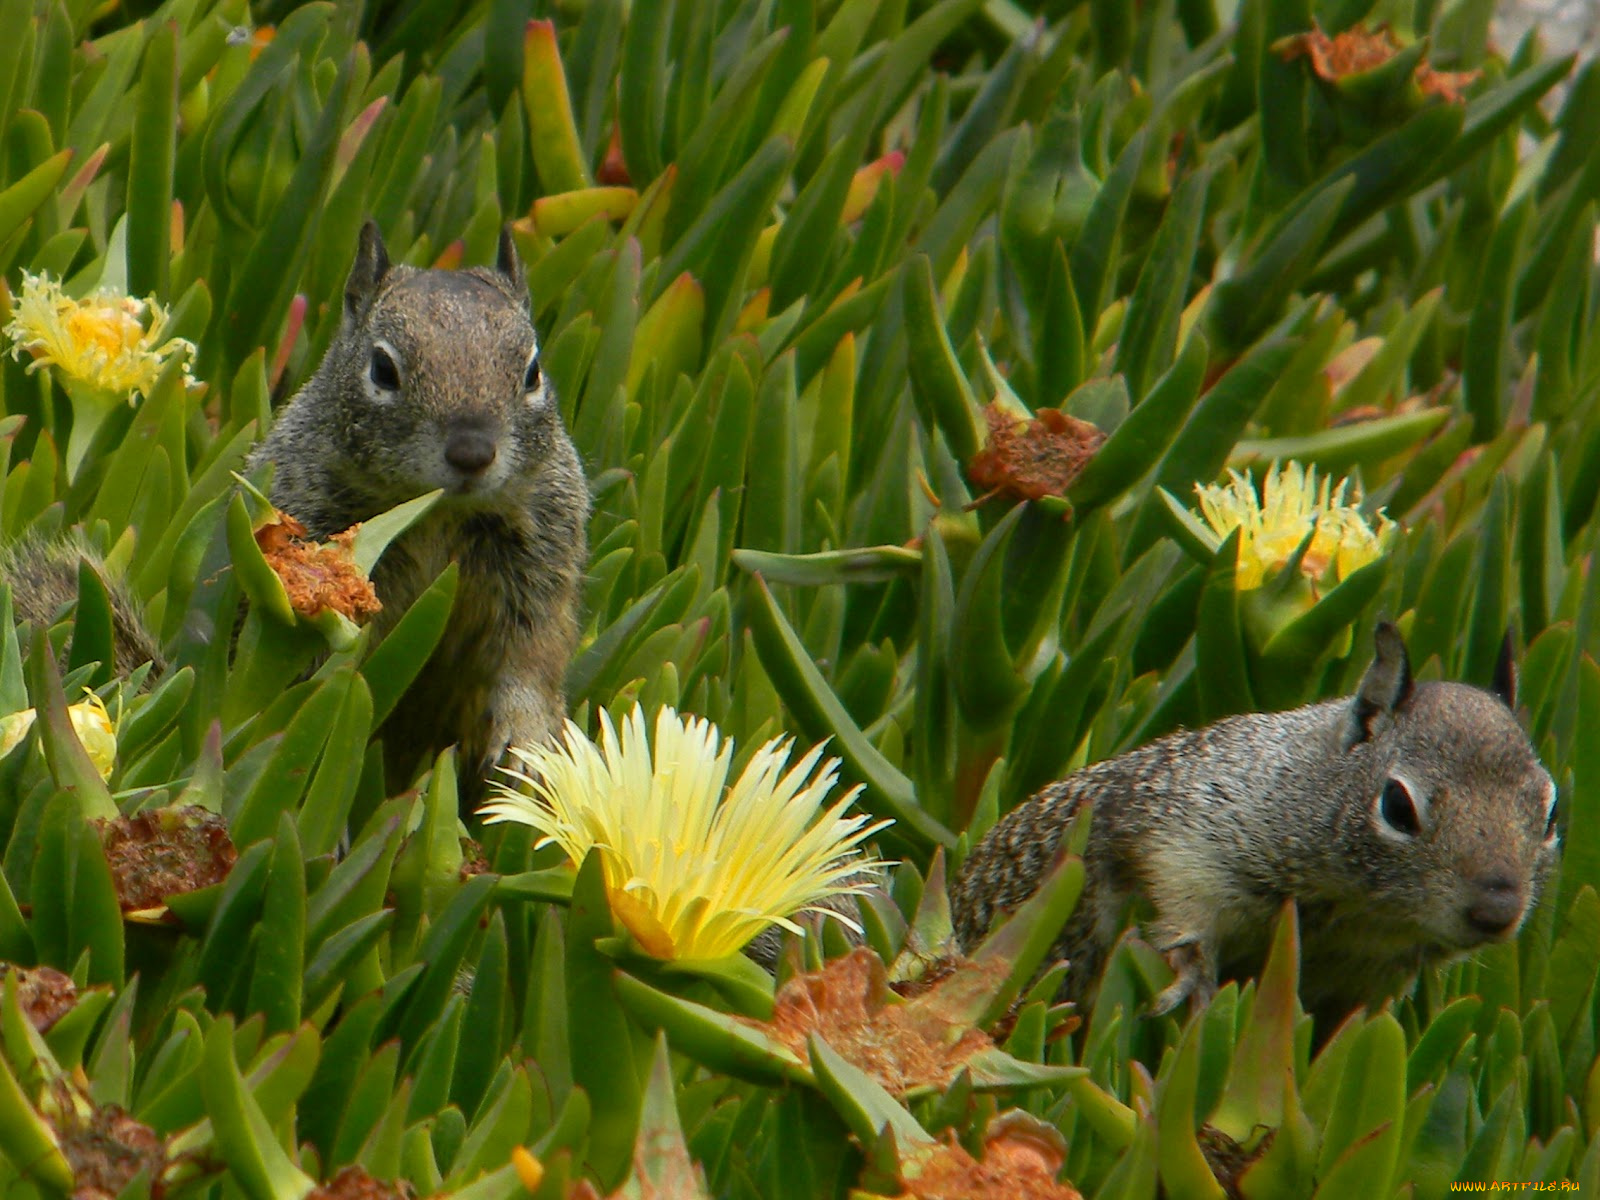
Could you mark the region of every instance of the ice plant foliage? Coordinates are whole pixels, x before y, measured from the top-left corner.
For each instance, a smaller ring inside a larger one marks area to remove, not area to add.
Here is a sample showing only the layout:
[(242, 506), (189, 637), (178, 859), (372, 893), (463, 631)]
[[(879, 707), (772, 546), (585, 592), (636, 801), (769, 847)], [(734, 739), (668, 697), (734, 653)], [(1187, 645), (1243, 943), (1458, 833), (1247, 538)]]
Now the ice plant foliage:
[(1300, 571), (1313, 582), (1342, 580), (1387, 552), (1397, 528), (1380, 510), (1371, 520), (1359, 509), (1359, 493), (1348, 478), (1334, 483), (1328, 475), (1318, 479), (1315, 468), (1290, 462), (1269, 468), (1259, 490), (1250, 476), (1231, 470), (1227, 484), (1195, 486), (1202, 516), (1220, 543), (1237, 528), (1241, 530), (1237, 582), (1240, 591), (1255, 589), (1288, 564), (1309, 534), (1312, 540), (1300, 562)]
[(568, 721), (563, 745), (513, 747), (525, 771), (507, 770), (511, 782), (480, 810), (487, 822), (515, 821), (532, 826), (578, 864), (593, 848), (600, 851), (613, 912), (648, 953), (662, 959), (710, 959), (734, 954), (772, 923), (795, 931), (792, 917), (803, 911), (832, 912), (819, 904), (830, 896), (859, 893), (872, 866), (856, 853), (864, 841), (890, 823), (846, 812), (859, 787), (823, 808), (837, 781), (838, 762), (815, 748), (790, 765), (793, 740), (773, 739), (759, 748), (731, 786), (727, 783), (735, 748), (709, 721), (662, 708), (655, 721), (653, 742), (638, 704), (618, 731), (602, 709), (599, 746)]
[[(1434, 1198), (1497, 1176), (1600, 1194), (1596, 811), (1600, 673), (1586, 616), (1600, 541), (1600, 326), (1593, 318), (1596, 63), (1548, 56), (1553, 35), (1489, 46), (1482, 3), (1121, 4), (900, 3), (417, 5), (350, 26), (340, 5), (253, 5), (285, 19), (282, 41), (221, 0), (24, 4), (0, 117), (0, 543), (84, 541), (172, 665), (114, 700), (116, 801), (72, 745), (54, 663), (64, 647), (1, 627), (0, 958), (71, 970), (43, 980), (0, 968), (0, 1199), (633, 1200), (902, 1200), (1233, 1195)], [(1057, 1005), (1053, 946), (1082, 899), (1083, 858), (1054, 845), (1048, 885), (958, 960), (944, 862), (1048, 780), (1168, 728), (1348, 696), (1379, 615), (1406, 625), (1418, 666), (1439, 679), (1490, 680), (1500, 631), (1518, 627), (1529, 731), (1569, 799), (1537, 929), (1428, 976), (1385, 1009), (1311, 1030), (1297, 1000), (1298, 926), (1283, 922), (1266, 969), (1184, 1023), (1142, 1018), (1160, 957), (1130, 938), (1100, 964), (1095, 1004)], [(394, 264), (487, 265), (510, 217), (548, 373), (594, 492), (581, 647), (566, 682), (582, 728), (519, 761), (518, 835), (457, 844), (458, 796), (477, 771), (382, 755), (396, 702), (448, 654), (452, 606), (493, 602), (458, 570), (392, 602), (382, 641), (356, 627), (366, 573), (425, 510), (453, 521), (451, 497), (419, 497), (322, 544), (303, 544), (233, 472), (336, 333), (360, 215), (377, 214)], [(812, 945), (774, 997), (740, 956), (662, 962), (646, 954), (715, 956), (860, 882), (861, 849), (895, 836), (891, 900), (860, 908), (870, 950)], [(103, 590), (90, 578), (60, 684), (69, 705), (116, 660)], [(78, 705), (77, 737), (110, 770), (110, 721)], [(586, 860), (572, 909), (546, 859)]]

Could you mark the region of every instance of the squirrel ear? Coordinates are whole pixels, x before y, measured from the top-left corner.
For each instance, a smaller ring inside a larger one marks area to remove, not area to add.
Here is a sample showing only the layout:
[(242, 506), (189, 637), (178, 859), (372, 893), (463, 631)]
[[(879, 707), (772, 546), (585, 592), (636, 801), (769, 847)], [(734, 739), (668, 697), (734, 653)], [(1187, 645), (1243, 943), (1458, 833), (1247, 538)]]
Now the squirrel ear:
[(1398, 629), (1390, 622), (1380, 622), (1375, 631), (1375, 656), (1351, 702), (1345, 738), (1346, 749), (1366, 740), (1372, 733), (1374, 720), (1381, 715), (1391, 716), (1404, 706), (1412, 694), (1413, 683), (1407, 650)]
[(369, 218), (361, 228), (356, 256), (346, 282), (344, 295), (345, 315), (351, 318), (365, 309), (390, 269), (389, 257), (376, 222)]
[(1515, 652), (1515, 634), (1513, 629), (1508, 628), (1497, 656), (1491, 688), (1492, 693), (1503, 701), (1507, 707), (1515, 711), (1518, 686), (1518, 671)]
[(509, 285), (514, 295), (526, 308), (528, 304), (528, 288), (525, 269), (512, 236), (511, 226), (508, 222), (502, 226), (499, 239), (496, 269)]

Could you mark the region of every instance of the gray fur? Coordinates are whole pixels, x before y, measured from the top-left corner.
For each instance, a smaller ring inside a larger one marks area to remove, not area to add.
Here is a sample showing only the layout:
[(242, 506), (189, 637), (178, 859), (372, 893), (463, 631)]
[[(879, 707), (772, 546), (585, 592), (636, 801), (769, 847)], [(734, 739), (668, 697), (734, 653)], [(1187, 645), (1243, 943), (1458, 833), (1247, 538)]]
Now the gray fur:
[(48, 629), (77, 603), (80, 564), (86, 562), (104, 581), (111, 604), (114, 664), (115, 673), (124, 677), (146, 662), (153, 664), (147, 680), (153, 683), (166, 668), (161, 651), (142, 620), (136, 600), (121, 579), (109, 575), (101, 556), (77, 536), (26, 534), (0, 553), (0, 582), (11, 584), (14, 621)]
[[(1553, 822), (1554, 786), (1507, 703), (1485, 691), (1452, 682), (1412, 683), (1399, 633), (1384, 625), (1377, 638), (1378, 654), (1356, 696), (1284, 712), (1237, 715), (1200, 730), (1178, 732), (1051, 784), (1000, 822), (967, 858), (952, 897), (958, 939), (968, 948), (1035, 890), (1068, 823), (1084, 803), (1092, 806), (1084, 893), (1052, 956), (1072, 960), (1063, 994), (1085, 999), (1135, 897), (1154, 909), (1145, 933), (1179, 974), (1154, 1007), (1165, 1012), (1189, 996), (1203, 1004), (1220, 978), (1259, 969), (1281, 903), (1293, 897), (1301, 914), (1301, 1000), (1324, 1021), (1399, 993), (1421, 968), (1513, 936), (1534, 905), (1557, 850)], [(1383, 820), (1382, 795), (1391, 777), (1408, 784), (1420, 827), (1410, 836)]]
[[(388, 549), (373, 573), (382, 608), (374, 629), (380, 639), (451, 560), (459, 563), (460, 579), (448, 630), (427, 665), (382, 729), (391, 780), (408, 780), (425, 759), (453, 742), (461, 745), (463, 800), (475, 800), (483, 777), (508, 744), (543, 741), (557, 731), (565, 710), (563, 676), (578, 635), (579, 583), (585, 563), (589, 495), (579, 459), (559, 416), (553, 391), (543, 379), (525, 395), (525, 371), (537, 348), (522, 267), (507, 233), (502, 235), (498, 267), (441, 272), (391, 264), (376, 227), (368, 221), (346, 286), (343, 324), (317, 371), (281, 412), (270, 435), (255, 451), (250, 463), (273, 462), (272, 500), (321, 539), (437, 487), (447, 490), (443, 502)], [(399, 388), (387, 391), (374, 381), (374, 347), (382, 348), (398, 371)]]

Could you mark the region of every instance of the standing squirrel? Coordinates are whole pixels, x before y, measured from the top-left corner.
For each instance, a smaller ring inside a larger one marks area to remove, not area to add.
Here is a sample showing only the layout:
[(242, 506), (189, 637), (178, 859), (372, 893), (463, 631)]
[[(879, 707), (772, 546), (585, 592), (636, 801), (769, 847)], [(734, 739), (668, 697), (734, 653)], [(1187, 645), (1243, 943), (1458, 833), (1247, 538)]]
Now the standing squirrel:
[(957, 939), (970, 948), (1006, 913), (1035, 892), (1068, 825), (1084, 804), (1092, 807), (1083, 894), (1051, 956), (1071, 960), (1063, 994), (1082, 1000), (1091, 991), (1131, 899), (1141, 898), (1154, 910), (1145, 932), (1178, 976), (1154, 1001), (1155, 1013), (1209, 1001), (1220, 977), (1260, 969), (1281, 903), (1294, 898), (1300, 917), (1302, 1001), (1320, 1024), (1398, 993), (1421, 968), (1514, 936), (1533, 906), (1557, 848), (1555, 787), (1514, 715), (1515, 674), (1508, 637), (1491, 692), (1454, 682), (1413, 682), (1404, 641), (1393, 625), (1378, 625), (1374, 660), (1354, 696), (1283, 712), (1236, 715), (1199, 730), (1181, 731), (1052, 783), (1001, 821), (966, 859), (953, 891)]
[(341, 327), (317, 370), (283, 410), (249, 462), (274, 464), (270, 499), (320, 540), (435, 488), (445, 489), (443, 501), (387, 548), (372, 574), (383, 607), (373, 624), (380, 639), (452, 560), (461, 572), (452, 612), (442, 640), (381, 730), (391, 781), (406, 781), (427, 758), (452, 742), (461, 746), (463, 806), (476, 800), (485, 775), (509, 743), (541, 741), (558, 730), (565, 711), (563, 677), (578, 636), (579, 584), (586, 560), (587, 483), (540, 363), (524, 271), (507, 229), (502, 231), (495, 269), (423, 270), (391, 263), (375, 222), (364, 225), (345, 289)]

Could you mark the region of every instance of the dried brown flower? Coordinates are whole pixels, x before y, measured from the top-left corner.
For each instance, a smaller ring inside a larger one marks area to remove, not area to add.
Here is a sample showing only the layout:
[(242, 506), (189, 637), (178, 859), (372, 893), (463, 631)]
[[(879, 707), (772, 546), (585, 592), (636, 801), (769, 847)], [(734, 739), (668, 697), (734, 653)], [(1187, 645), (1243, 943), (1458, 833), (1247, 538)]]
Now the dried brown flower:
[(97, 823), (121, 908), (127, 913), (159, 908), (167, 897), (207, 887), (224, 879), (238, 857), (221, 816), (193, 806), (146, 811)]
[(883, 963), (870, 948), (860, 947), (847, 956), (829, 962), (821, 971), (795, 976), (778, 991), (772, 1020), (758, 1026), (807, 1062), (809, 1036), (815, 1032), (838, 1054), (898, 1096), (918, 1087), (946, 1087), (973, 1056), (993, 1046), (990, 1037), (965, 1018), (972, 994), (988, 995), (1007, 966), (998, 960), (985, 965), (970, 963), (941, 986), (902, 1003), (891, 991)]
[(314, 1188), (305, 1200), (412, 1200), (416, 1195), (415, 1189), (406, 1180), (388, 1181), (374, 1179), (360, 1165), (350, 1164), (341, 1168), (331, 1180)]
[[(1286, 62), (1303, 56), (1310, 59), (1313, 69), (1320, 79), (1333, 82), (1380, 67), (1404, 47), (1386, 25), (1370, 31), (1358, 26), (1330, 37), (1319, 28), (1279, 40), (1273, 47)], [(1415, 68), (1414, 79), (1423, 95), (1437, 95), (1452, 103), (1463, 101), (1463, 90), (1479, 77), (1479, 72), (1443, 72), (1435, 70), (1424, 58)]]
[(72, 1170), (74, 1182), (73, 1200), (112, 1200), (143, 1170), (155, 1181), (166, 1163), (165, 1149), (160, 1136), (116, 1105), (90, 1107), (69, 1101), (60, 1106), (61, 1114), (51, 1121), (62, 1151)]
[(463, 858), (459, 871), (459, 876), (463, 882), (473, 876), (491, 873), (493, 868), (486, 855), (482, 844), (469, 837), (461, 837), (460, 842)]
[(277, 512), (278, 519), (259, 528), (254, 535), (265, 559), (279, 576), (294, 610), (308, 617), (329, 608), (360, 624), (380, 611), (381, 606), (369, 580), (354, 563), (351, 550), (359, 525), (333, 535), (327, 544), (307, 539), (305, 526), (286, 513)]
[(0, 963), (0, 984), (9, 976), (15, 978), (19, 1005), (23, 1013), (38, 1032), (43, 1033), (52, 1028), (56, 1022), (77, 1004), (77, 989), (70, 977), (55, 968), (44, 966), (29, 968), (7, 963)]
[(1036, 500), (1048, 496), (1063, 496), (1107, 437), (1090, 423), (1053, 408), (1038, 408), (1034, 419), (1019, 418), (996, 402), (983, 409), (989, 434), (985, 445), (966, 467), (969, 479), (985, 491), (1007, 493), (1022, 499)]

